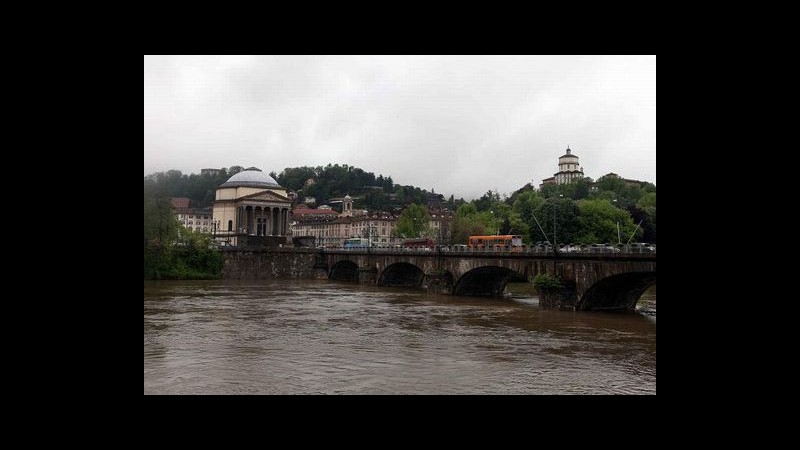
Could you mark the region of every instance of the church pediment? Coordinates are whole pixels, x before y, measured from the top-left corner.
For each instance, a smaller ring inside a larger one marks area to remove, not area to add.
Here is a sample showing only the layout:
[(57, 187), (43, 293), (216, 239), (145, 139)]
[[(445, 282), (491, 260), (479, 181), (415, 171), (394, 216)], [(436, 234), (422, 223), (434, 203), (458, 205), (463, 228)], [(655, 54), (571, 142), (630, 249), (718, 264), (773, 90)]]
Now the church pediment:
[(248, 195), (237, 199), (237, 201), (246, 200), (255, 201), (278, 202), (291, 202), (288, 198), (275, 193), (270, 191), (265, 191)]

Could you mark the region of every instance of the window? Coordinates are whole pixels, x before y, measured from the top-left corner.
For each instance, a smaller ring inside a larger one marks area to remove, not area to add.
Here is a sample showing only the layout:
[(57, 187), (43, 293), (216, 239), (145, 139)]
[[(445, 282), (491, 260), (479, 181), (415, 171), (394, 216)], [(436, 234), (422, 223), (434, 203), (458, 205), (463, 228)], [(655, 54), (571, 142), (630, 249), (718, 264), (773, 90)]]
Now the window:
[(232, 220), (229, 220), (228, 223), (228, 231), (232, 231), (233, 225), (233, 224)]

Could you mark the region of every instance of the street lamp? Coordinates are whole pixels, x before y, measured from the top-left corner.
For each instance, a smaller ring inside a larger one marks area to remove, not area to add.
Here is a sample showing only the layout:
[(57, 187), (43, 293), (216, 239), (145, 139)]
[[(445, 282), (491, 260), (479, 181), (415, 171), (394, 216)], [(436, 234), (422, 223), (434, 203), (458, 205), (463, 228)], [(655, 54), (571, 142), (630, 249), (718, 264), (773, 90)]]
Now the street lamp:
[[(619, 221), (616, 222), (618, 234), (618, 245), (621, 244), (620, 229), (619, 225)], [(615, 207), (617, 207), (617, 199), (615, 198), (614, 197), (613, 202)]]

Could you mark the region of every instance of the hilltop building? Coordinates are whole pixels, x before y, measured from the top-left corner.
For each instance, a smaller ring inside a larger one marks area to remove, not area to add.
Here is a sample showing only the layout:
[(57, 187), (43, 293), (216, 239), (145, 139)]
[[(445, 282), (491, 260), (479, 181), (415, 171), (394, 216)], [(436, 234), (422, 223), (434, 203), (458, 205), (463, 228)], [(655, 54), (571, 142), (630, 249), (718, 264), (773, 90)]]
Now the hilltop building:
[(584, 178), (583, 168), (579, 164), (579, 160), (578, 156), (571, 153), (571, 149), (568, 147), (565, 154), (559, 157), (558, 162), (558, 167), (559, 171), (552, 177), (542, 180), (541, 187), (547, 184), (566, 184), (576, 179)]

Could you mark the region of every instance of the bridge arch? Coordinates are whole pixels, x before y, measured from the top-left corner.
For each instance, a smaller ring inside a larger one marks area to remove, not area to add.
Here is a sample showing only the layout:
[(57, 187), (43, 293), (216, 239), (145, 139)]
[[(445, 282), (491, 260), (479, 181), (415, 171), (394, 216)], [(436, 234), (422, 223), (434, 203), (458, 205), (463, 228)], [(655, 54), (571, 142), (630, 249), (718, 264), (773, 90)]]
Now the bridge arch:
[(479, 296), (502, 297), (506, 284), (510, 281), (528, 281), (524, 276), (508, 268), (495, 266), (485, 266), (470, 270), (462, 275), (457, 282), (453, 290), (453, 295)]
[(359, 282), (359, 266), (354, 262), (347, 260), (343, 260), (336, 263), (331, 269), (329, 275), (329, 279), (343, 281), (352, 281)]
[(578, 301), (575, 310), (633, 310), (642, 294), (657, 281), (655, 272), (633, 272), (610, 276), (600, 280), (587, 289)]
[(425, 275), (422, 269), (415, 265), (407, 262), (397, 262), (386, 267), (379, 276), (377, 285), (382, 286), (419, 286), (421, 285)]

